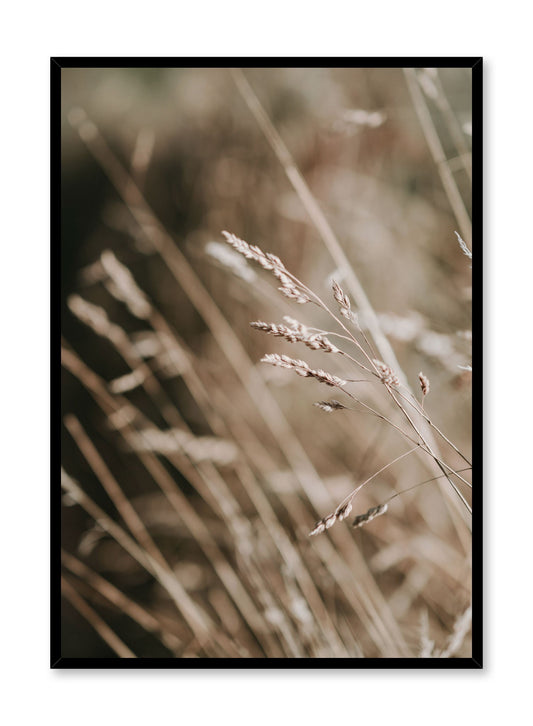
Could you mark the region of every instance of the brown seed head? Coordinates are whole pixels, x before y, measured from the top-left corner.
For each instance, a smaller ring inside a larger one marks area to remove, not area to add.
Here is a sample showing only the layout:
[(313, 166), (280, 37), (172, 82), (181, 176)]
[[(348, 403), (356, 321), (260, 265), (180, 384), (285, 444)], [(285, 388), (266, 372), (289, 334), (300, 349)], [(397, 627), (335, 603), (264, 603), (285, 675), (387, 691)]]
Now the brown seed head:
[(311, 369), (305, 361), (298, 359), (293, 359), (285, 355), (271, 354), (266, 354), (260, 361), (280, 367), (294, 370), (299, 375), (303, 377), (311, 377), (330, 386), (337, 386), (342, 387), (348, 382), (321, 369)]
[(398, 386), (400, 383), (398, 378), (390, 367), (383, 362), (375, 358), (373, 361), (378, 371), (380, 378), (382, 382), (388, 385), (394, 386)]
[(351, 304), (349, 299), (342, 289), (335, 280), (332, 280), (333, 295), (339, 306), (341, 314), (346, 318), (352, 322), (356, 322), (356, 317), (351, 310)]
[(430, 383), (428, 378), (421, 372), (419, 372), (419, 380), (421, 388), (422, 394), (424, 396), (425, 396), (429, 393), (430, 387)]
[(329, 401), (319, 401), (314, 403), (313, 405), (318, 407), (325, 412), (330, 413), (336, 410), (339, 410), (347, 408), (337, 400), (333, 399)]
[(365, 513), (361, 515), (356, 516), (352, 524), (354, 528), (360, 527), (386, 512), (388, 508), (388, 504), (383, 504), (370, 509)]

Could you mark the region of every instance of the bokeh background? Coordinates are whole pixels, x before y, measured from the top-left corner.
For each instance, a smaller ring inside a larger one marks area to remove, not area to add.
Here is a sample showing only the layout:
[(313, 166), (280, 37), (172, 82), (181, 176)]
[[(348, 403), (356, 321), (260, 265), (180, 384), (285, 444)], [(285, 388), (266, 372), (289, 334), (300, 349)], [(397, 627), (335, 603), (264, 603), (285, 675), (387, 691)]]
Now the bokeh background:
[[(223, 229), (278, 255), (289, 269), (330, 304), (332, 276), (342, 285), (348, 273), (336, 265), (250, 105), (268, 116), (333, 230), (362, 285), (408, 381), (419, 397), (418, 372), (422, 370), (432, 383), (425, 405), (429, 417), (469, 460), (471, 452), (471, 264), (458, 245), (456, 230), (471, 248), (471, 69), (256, 68), (235, 72), (225, 68), (64, 68), (61, 72), (62, 118), (61, 234), (63, 367), (62, 390), (63, 572), (62, 655), (66, 657), (470, 657), (471, 569), (468, 516), (449, 484), (433, 481), (392, 500), (387, 514), (355, 531), (344, 521), (313, 539), (307, 533), (357, 485), (410, 447), (393, 427), (361, 409), (326, 414), (312, 403), (343, 395), (317, 382), (259, 363), (265, 352), (281, 352), (337, 374), (360, 377), (345, 361), (273, 338), (250, 328), (250, 320), (281, 322), (285, 314), (330, 331), (332, 324), (311, 305), (297, 305), (279, 295), (274, 278), (251, 263), (237, 268), (220, 233)], [(353, 500), (355, 515), (439, 473), (428, 457), (411, 455), (380, 475)], [(402, 417), (375, 383), (352, 386), (362, 400), (400, 424)], [(456, 470), (468, 466), (438, 435), (441, 456)], [(455, 479), (468, 503), (471, 490)]]

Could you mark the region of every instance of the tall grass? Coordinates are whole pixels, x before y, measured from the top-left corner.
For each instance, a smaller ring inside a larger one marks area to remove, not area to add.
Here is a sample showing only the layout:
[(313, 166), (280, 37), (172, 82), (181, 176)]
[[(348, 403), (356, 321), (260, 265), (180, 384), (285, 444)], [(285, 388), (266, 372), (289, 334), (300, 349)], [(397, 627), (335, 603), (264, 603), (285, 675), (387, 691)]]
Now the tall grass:
[[(84, 263), (68, 298), (62, 356), (64, 371), (64, 535), (64, 655), (267, 658), (376, 657), (446, 657), (469, 656), (471, 487), (465, 373), (457, 364), (468, 365), (468, 340), (449, 329), (434, 332), (421, 314), (399, 346), (386, 323), (399, 335), (408, 316), (376, 311), (346, 249), (244, 72), (234, 70), (225, 80), (224, 92), (253, 112), (241, 122), (249, 135), (259, 132), (249, 150), (264, 136), (265, 148), (295, 191), (284, 202), (305, 212), (322, 247), (303, 257), (275, 215), (269, 218), (273, 254), (241, 238), (263, 213), (252, 194), (246, 199), (246, 169), (243, 153), (214, 148), (206, 153), (221, 158), (213, 173), (218, 199), (207, 181), (203, 187), (210, 235), (190, 232), (185, 246), (154, 209), (161, 203), (150, 171), (158, 136), (142, 128), (125, 157), (125, 135), (112, 144), (84, 109), (65, 107), (66, 117), (91, 156), (87, 160), (110, 184), (104, 227), (86, 247)], [(394, 266), (395, 286), (420, 285), (420, 273), (407, 253), (382, 262)], [(442, 127), (451, 128), (465, 166), (469, 155), (449, 101), (441, 101)], [(459, 267), (465, 260), (454, 236), (455, 225), (449, 220), (450, 255)], [(445, 403), (458, 387), (465, 409), (453, 419)], [(465, 303), (456, 308), (450, 288), (451, 306), (464, 331), (469, 328)], [(292, 221), (297, 239), (308, 220)], [(186, 183), (182, 190), (193, 208), (194, 194)], [(411, 363), (425, 355), (424, 374)], [(291, 371), (308, 380), (288, 379)], [(236, 199), (231, 183), (241, 185)], [(100, 638), (89, 646), (92, 631)]]

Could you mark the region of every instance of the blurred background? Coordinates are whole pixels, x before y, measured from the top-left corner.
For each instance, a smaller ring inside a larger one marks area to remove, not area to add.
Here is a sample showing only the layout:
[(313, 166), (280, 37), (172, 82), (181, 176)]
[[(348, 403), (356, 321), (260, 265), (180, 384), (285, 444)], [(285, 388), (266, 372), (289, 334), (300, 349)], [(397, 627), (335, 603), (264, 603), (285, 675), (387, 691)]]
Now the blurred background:
[[(409, 385), (420, 400), (419, 370), (429, 378), (431, 388), (423, 407), (454, 447), (433, 431), (442, 458), (470, 482), (471, 428), (471, 267), (455, 233), (471, 248), (471, 69), (253, 68), (235, 72), (223, 68), (75, 69), (61, 70), (62, 122), (61, 244), (62, 288), (62, 550), (63, 572), (62, 655), (66, 657), (470, 657), (471, 550), (466, 506), (442, 477), (391, 500), (387, 514), (358, 529), (349, 528), (353, 517), (310, 539), (315, 522), (333, 511), (352, 489), (412, 446), (395, 428), (321, 383), (259, 362), (264, 353), (283, 353), (340, 376), (361, 377), (346, 359), (285, 342), (250, 328), (250, 320), (282, 323), (284, 314), (330, 332), (332, 324), (315, 306), (295, 304), (278, 293), (275, 279), (252, 262), (231, 255), (220, 231), (226, 230), (280, 257), (288, 269), (332, 307), (332, 277), (350, 294), (348, 269), (333, 259), (295, 181), (296, 168), (324, 214), (368, 298)], [(440, 473), (428, 455), (414, 453), (385, 470), (355, 497), (353, 514), (359, 514)], [(405, 420), (378, 383), (350, 384), (360, 399), (406, 430)], [(312, 404), (332, 397), (355, 408), (327, 414)], [(290, 156), (264, 133), (269, 121)], [(468, 504), (471, 500), (467, 483), (453, 478)], [(364, 310), (358, 320), (366, 331)]]

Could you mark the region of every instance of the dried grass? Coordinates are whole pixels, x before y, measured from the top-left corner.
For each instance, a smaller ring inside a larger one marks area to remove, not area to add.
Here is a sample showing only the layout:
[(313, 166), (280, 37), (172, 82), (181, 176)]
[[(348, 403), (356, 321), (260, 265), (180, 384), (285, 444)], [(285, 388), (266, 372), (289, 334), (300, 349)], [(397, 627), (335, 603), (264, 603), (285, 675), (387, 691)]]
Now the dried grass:
[[(64, 379), (84, 405), (76, 416), (66, 411), (62, 486), (73, 504), (65, 515), (64, 596), (120, 658), (164, 653), (168, 657), (296, 658), (345, 657), (452, 657), (469, 653), (469, 550), (466, 456), (442, 431), (422, 405), (429, 391), (429, 377), (402, 370), (358, 277), (295, 162), (242, 72), (234, 71), (234, 79), (338, 269), (331, 284), (332, 306), (276, 255), (225, 231), (226, 246), (211, 240), (206, 251), (218, 265), (213, 271), (176, 240), (152, 209), (144, 192), (155, 146), (154, 135), (137, 136), (128, 172), (89, 116), (79, 108), (69, 120), (119, 196), (129, 231), (133, 222), (141, 243), (128, 247), (100, 245), (68, 301), (74, 340), (63, 342)], [(251, 322), (253, 329), (271, 336), (271, 344), (303, 344), (310, 351), (305, 361), (278, 351), (264, 355), (263, 362), (314, 381), (304, 385), (266, 378), (256, 343), (241, 333), (250, 318), (265, 312), (284, 323)], [(382, 128), (386, 118), (351, 114), (342, 123), (370, 130)], [(143, 632), (147, 640), (119, 638), (125, 615)], [(104, 552), (109, 543), (125, 558), (117, 569), (106, 571)], [(319, 385), (337, 388), (339, 399), (312, 401)], [(429, 613), (417, 643), (409, 636), (421, 613)], [(332, 473), (349, 493), (336, 507)], [(313, 325), (283, 313), (296, 302)], [(89, 548), (81, 546), (95, 521), (102, 529)], [(160, 517), (149, 518), (145, 497), (152, 497)], [(438, 399), (439, 383), (431, 373), (431, 403)], [(172, 524), (160, 529), (156, 523), (171, 512)], [(349, 523), (356, 494), (359, 514)], [(200, 331), (196, 337), (185, 331), (193, 323)], [(280, 296), (262, 272), (272, 275)], [(199, 577), (187, 577), (192, 562)], [(145, 602), (136, 600), (140, 581)], [(80, 512), (86, 524), (79, 530)]]

